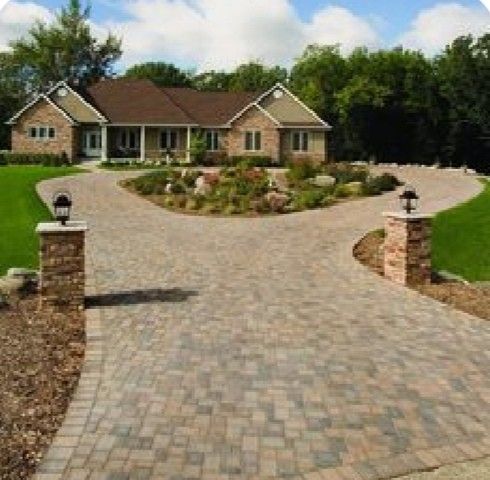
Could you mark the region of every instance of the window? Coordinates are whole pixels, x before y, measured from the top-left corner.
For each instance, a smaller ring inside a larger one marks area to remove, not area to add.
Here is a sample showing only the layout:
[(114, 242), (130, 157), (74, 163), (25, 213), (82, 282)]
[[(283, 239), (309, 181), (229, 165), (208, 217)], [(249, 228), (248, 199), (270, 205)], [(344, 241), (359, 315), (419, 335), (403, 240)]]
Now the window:
[(259, 131), (248, 131), (246, 132), (245, 133), (245, 150), (248, 151), (260, 151), (262, 147), (261, 144), (261, 132)]
[(309, 133), (304, 131), (298, 131), (292, 133), (292, 150), (296, 152), (309, 152)]
[(135, 150), (139, 149), (140, 143), (140, 137), (138, 129), (124, 129), (120, 131), (119, 142), (119, 147), (130, 150)]
[(43, 140), (51, 140), (56, 138), (56, 130), (54, 127), (42, 126), (28, 127), (27, 134), (30, 139), (42, 141)]
[(219, 149), (219, 132), (217, 131), (207, 131), (206, 134), (206, 149), (209, 151), (218, 151)]
[(175, 130), (168, 129), (160, 131), (160, 150), (177, 150), (178, 140), (178, 132)]

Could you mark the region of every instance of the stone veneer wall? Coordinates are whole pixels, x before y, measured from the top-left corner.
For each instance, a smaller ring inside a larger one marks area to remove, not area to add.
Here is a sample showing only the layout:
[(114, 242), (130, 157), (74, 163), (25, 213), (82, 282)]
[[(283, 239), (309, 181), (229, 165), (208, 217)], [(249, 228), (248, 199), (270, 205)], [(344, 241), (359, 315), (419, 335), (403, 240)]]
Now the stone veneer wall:
[[(70, 159), (75, 159), (78, 153), (79, 144), (77, 128), (71, 125), (64, 115), (45, 100), (42, 100), (26, 111), (18, 120), (16, 124), (12, 126), (12, 151), (15, 153), (32, 153), (36, 154), (45, 153), (60, 154), (65, 151)], [(53, 139), (38, 140), (29, 138), (28, 133), (29, 127), (40, 126), (55, 127), (57, 136)]]
[(41, 224), (38, 228), (41, 242), (40, 249), (40, 303), (42, 309), (57, 310), (80, 311), (84, 310), (85, 288), (85, 232), (83, 228), (76, 231), (65, 230), (61, 227), (55, 231), (52, 224)]
[(385, 277), (397, 283), (408, 286), (422, 284), (429, 284), (431, 280), (432, 267), (431, 256), (431, 216), (423, 215), (386, 214), (386, 236), (384, 248), (385, 262), (384, 260)]
[[(280, 134), (275, 123), (257, 108), (252, 108), (234, 122), (233, 127), (228, 133), (226, 140), (226, 144), (229, 156), (240, 156), (244, 155), (251, 156), (268, 156), (277, 161), (280, 161)], [(262, 150), (258, 152), (245, 151), (245, 131), (261, 131), (262, 135)]]

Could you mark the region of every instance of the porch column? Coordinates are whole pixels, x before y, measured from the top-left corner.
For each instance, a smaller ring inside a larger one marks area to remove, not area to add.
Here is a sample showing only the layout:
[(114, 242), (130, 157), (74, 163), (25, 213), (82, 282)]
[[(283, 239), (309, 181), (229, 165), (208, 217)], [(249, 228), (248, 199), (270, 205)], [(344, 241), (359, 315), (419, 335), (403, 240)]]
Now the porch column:
[(101, 158), (102, 162), (106, 162), (108, 159), (108, 130), (107, 125), (102, 125), (101, 128)]
[(143, 164), (146, 158), (146, 128), (145, 126), (141, 126), (140, 131), (140, 160)]
[(186, 157), (186, 161), (187, 163), (191, 163), (191, 127), (188, 127), (187, 130), (187, 144)]

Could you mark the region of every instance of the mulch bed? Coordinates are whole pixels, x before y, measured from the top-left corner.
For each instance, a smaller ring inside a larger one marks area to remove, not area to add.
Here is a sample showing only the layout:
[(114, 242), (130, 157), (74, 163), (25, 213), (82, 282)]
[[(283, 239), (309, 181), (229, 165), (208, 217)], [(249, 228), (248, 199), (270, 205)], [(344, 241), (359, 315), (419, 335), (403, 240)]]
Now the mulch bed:
[(16, 480), (29, 478), (35, 471), (44, 453), (61, 425), (70, 400), (78, 381), (83, 360), (85, 347), (85, 324), (83, 315), (55, 315), (37, 312), (38, 300), (34, 295), (19, 301), (16, 305), (0, 309), (0, 480)]
[[(470, 285), (455, 281), (446, 280), (434, 274), (433, 283), (430, 285), (423, 285), (415, 287), (416, 290), (425, 295), (465, 312), (490, 321), (490, 288), (486, 286)], [(354, 256), (363, 264), (379, 275), (383, 275), (383, 251), (382, 249), (384, 240), (381, 232), (371, 232), (362, 239), (356, 246), (354, 250)]]

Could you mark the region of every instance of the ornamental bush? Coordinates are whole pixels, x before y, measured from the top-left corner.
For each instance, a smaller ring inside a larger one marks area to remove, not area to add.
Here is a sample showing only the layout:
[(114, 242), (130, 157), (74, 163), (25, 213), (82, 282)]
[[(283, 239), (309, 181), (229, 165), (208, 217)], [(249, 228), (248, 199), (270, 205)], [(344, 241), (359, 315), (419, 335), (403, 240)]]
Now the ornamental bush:
[(21, 165), (31, 165), (54, 166), (62, 166), (70, 164), (70, 160), (64, 151), (61, 155), (53, 154), (20, 153), (5, 152), (0, 155), (2, 164)]

